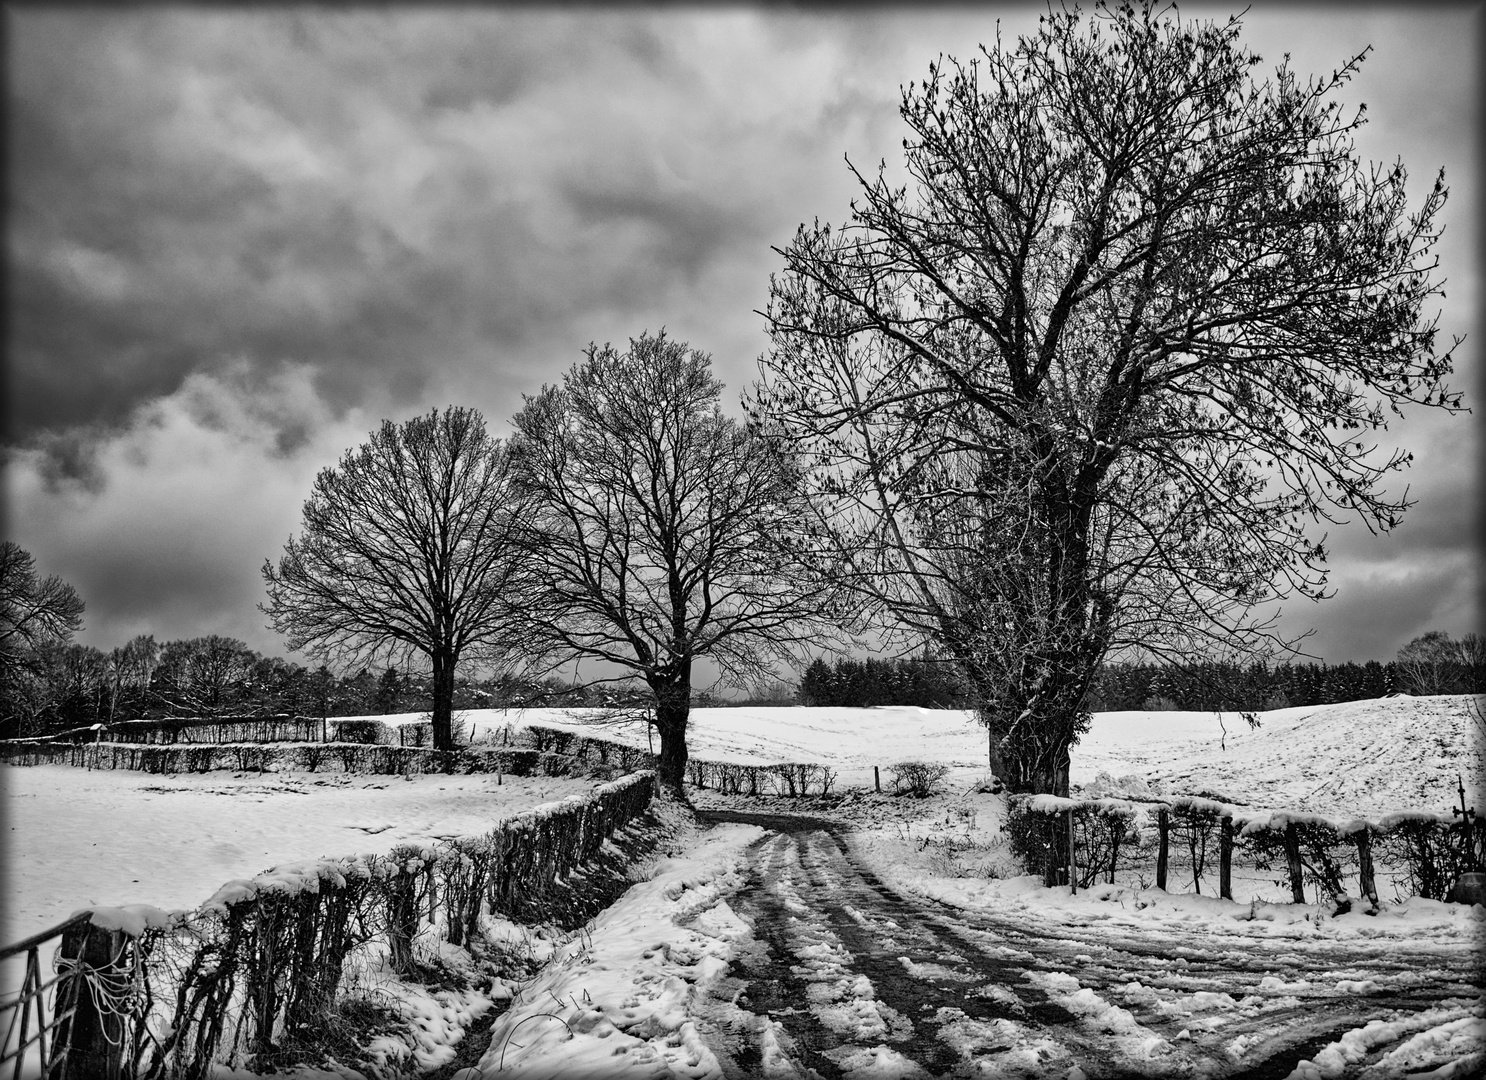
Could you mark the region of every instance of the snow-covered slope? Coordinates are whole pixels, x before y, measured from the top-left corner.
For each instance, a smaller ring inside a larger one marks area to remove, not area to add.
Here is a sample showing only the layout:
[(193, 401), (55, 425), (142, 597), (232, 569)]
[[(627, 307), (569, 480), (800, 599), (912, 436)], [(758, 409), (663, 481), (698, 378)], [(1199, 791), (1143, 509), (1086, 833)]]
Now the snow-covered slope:
[[(1073, 783), (1089, 786), (1102, 772), (1117, 780), (1133, 775), (1166, 795), (1217, 792), (1228, 801), (1249, 805), (1371, 817), (1406, 808), (1448, 809), (1456, 800), (1456, 774), (1464, 777), (1469, 798), (1479, 800), (1482, 769), (1482, 728), (1475, 698), (1463, 696), (1399, 697), (1261, 712), (1255, 730), (1236, 712), (1101, 712), (1073, 752)], [(839, 787), (871, 785), (873, 765), (880, 766), (884, 783), (894, 762), (919, 760), (984, 771), (986, 734), (968, 711), (907, 708), (695, 708), (689, 730), (689, 751), (696, 757), (754, 763), (797, 761), (824, 763), (839, 770)], [(492, 735), (507, 725), (546, 724), (646, 746), (643, 723), (603, 724), (601, 714), (542, 709), (521, 711), (483, 710), (464, 714), (477, 734)]]
[[(1094, 727), (1074, 753), (1075, 782), (1101, 770), (1116, 777), (1133, 772), (1171, 795), (1213, 792), (1248, 805), (1370, 816), (1407, 808), (1447, 809), (1457, 801), (1457, 775), (1464, 780), (1468, 801), (1480, 802), (1483, 730), (1471, 696), (1401, 697), (1259, 712), (1260, 727), (1254, 730), (1236, 713), (1223, 714), (1224, 736), (1213, 714), (1169, 713), (1114, 713), (1097, 715)], [(1165, 738), (1155, 738), (1164, 717), (1178, 717)]]

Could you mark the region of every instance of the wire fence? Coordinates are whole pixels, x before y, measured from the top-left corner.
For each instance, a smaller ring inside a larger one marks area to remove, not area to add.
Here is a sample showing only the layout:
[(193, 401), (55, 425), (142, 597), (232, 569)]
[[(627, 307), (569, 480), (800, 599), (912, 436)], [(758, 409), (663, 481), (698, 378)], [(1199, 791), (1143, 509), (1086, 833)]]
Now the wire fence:
[[(19, 987), (13, 992), (0, 993), (0, 1028), (4, 1034), (0, 1047), (0, 1077), (23, 1078), (45, 1075), (60, 1080), (68, 1075), (65, 1036), (76, 1012), (79, 984), (77, 962), (59, 964), (55, 972), (45, 975), (41, 956), (44, 947), (87, 925), (88, 915), (79, 915), (0, 950), (0, 985)], [(65, 1037), (58, 1040), (59, 1028)], [(49, 960), (53, 950), (46, 949)]]

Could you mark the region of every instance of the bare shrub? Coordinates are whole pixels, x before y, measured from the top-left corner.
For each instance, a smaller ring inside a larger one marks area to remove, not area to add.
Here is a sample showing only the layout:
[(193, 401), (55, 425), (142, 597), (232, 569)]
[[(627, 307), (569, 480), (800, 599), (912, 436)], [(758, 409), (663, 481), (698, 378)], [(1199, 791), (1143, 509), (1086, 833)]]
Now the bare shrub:
[(1185, 844), (1189, 853), (1194, 892), (1201, 894), (1201, 879), (1220, 829), (1223, 813), (1219, 805), (1197, 800), (1188, 801), (1178, 800), (1170, 808), (1170, 835), (1174, 841)]
[(1408, 894), (1436, 900), (1445, 899), (1459, 871), (1459, 853), (1452, 835), (1451, 823), (1429, 818), (1400, 816), (1393, 820), (1384, 819), (1384, 832), (1377, 847), (1389, 860), (1405, 868)]
[(370, 745), (382, 742), (386, 726), (379, 721), (371, 720), (331, 720), (331, 725), (335, 741)]
[(910, 761), (893, 764), (895, 792), (918, 798), (925, 798), (937, 793), (949, 771), (949, 767), (941, 764)]

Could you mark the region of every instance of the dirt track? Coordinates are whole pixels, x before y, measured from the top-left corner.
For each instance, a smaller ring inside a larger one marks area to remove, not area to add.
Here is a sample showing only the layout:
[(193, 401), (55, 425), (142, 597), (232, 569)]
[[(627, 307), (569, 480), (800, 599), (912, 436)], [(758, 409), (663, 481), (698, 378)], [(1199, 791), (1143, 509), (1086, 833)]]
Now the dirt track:
[[(771, 831), (752, 847), (750, 882), (728, 902), (753, 927), (754, 941), (702, 1005), (708, 1042), (730, 1076), (839, 1076), (873, 1064), (893, 1075), (964, 1076), (1067, 1076), (1075, 1066), (1090, 1080), (1106, 1077), (1163, 1076), (1287, 1077), (1298, 1062), (1371, 1020), (1395, 1021), (1481, 997), (1486, 985), (1471, 956), (1457, 947), (1398, 953), (1396, 943), (1245, 935), (1205, 924), (1167, 935), (1107, 922), (1073, 924), (963, 911), (892, 891), (854, 857), (843, 826), (818, 819), (702, 810), (703, 820), (749, 822)], [(1347, 1068), (1352, 1076), (1413, 1034), (1407, 1030)]]

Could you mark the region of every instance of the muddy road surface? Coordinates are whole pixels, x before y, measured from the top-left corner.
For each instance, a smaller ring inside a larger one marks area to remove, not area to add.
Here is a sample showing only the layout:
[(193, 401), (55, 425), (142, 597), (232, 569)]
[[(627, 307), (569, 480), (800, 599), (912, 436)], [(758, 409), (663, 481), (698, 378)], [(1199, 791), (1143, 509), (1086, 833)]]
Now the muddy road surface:
[(751, 848), (749, 883), (727, 901), (754, 933), (699, 1006), (705, 1038), (729, 1077), (957, 1076), (1104, 1077), (1189, 1076), (1283, 1078), (1347, 1034), (1378, 1020), (1344, 1069), (1347, 1077), (1404, 1067), (1410, 1038), (1465, 1014), (1486, 989), (1474, 955), (1446, 942), (1433, 951), (1414, 941), (1404, 956), (1395, 942), (1260, 933), (1252, 924), (1217, 919), (1170, 929), (954, 908), (890, 889), (853, 853), (846, 826), (815, 818), (701, 810), (702, 820), (747, 822), (770, 830)]

